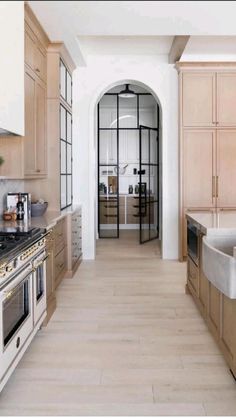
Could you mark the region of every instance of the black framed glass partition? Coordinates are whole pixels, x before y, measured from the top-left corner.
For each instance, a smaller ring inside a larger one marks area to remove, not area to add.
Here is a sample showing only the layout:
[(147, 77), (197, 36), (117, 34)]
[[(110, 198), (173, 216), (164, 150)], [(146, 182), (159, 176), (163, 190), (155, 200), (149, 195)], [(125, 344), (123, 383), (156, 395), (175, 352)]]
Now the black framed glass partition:
[(60, 108), (60, 169), (60, 174), (61, 180), (60, 184), (61, 192), (60, 194), (61, 198), (61, 210), (72, 205), (72, 115), (61, 103)]
[[(119, 160), (119, 130), (116, 128), (119, 126), (118, 115), (118, 96), (110, 96), (109, 98), (105, 94), (98, 105), (98, 187), (98, 232), (100, 238), (119, 238), (119, 178), (118, 174)], [(106, 112), (107, 108), (111, 109), (111, 112)]]
[[(136, 93), (130, 98), (120, 97), (118, 91), (105, 93), (97, 106), (98, 132), (98, 234), (99, 238), (119, 238), (121, 228), (140, 229), (140, 244), (158, 236), (159, 228), (159, 213), (158, 209), (159, 201), (159, 167), (158, 162), (159, 158), (158, 145), (159, 110), (157, 102), (150, 93)], [(128, 192), (128, 188), (133, 181), (132, 193)], [(121, 173), (124, 166), (128, 166), (125, 174)], [(124, 195), (128, 196), (131, 200), (124, 199)], [(140, 192), (135, 192), (137, 187)], [(140, 216), (145, 213), (140, 221)], [(115, 89), (120, 90), (120, 86)], [(140, 143), (142, 148), (140, 152)]]

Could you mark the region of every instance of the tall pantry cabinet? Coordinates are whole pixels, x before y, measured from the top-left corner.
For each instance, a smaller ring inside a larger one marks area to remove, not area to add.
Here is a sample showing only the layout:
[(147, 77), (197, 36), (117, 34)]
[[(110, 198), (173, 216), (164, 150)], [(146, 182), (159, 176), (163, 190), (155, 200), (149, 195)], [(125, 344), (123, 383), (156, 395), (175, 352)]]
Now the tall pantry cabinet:
[(187, 255), (186, 222), (185, 215), (186, 211), (210, 211), (236, 208), (236, 77), (236, 67), (234, 63), (180, 63), (176, 65), (179, 73), (180, 143), (180, 259), (183, 260)]

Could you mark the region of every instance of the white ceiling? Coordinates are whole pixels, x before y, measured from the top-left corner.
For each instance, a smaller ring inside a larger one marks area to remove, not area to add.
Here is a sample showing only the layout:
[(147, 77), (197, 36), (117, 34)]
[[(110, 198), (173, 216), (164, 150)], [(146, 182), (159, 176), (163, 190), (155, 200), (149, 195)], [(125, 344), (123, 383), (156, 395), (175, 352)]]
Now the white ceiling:
[(192, 36), (188, 42), (188, 43), (181, 58), (182, 61), (197, 61), (201, 59), (213, 61), (220, 61), (223, 59), (226, 61), (236, 60), (236, 36)]
[[(236, 2), (232, 1), (29, 1), (30, 5), (52, 41), (64, 41), (77, 64), (85, 63), (86, 54), (93, 54), (95, 50), (99, 54), (103, 53), (107, 54), (124, 52), (129, 54), (132, 50), (141, 53), (167, 54), (171, 43), (171, 38), (175, 35), (193, 35), (197, 36), (222, 35), (236, 36), (235, 18), (236, 14)], [(137, 49), (137, 40), (140, 45)]]

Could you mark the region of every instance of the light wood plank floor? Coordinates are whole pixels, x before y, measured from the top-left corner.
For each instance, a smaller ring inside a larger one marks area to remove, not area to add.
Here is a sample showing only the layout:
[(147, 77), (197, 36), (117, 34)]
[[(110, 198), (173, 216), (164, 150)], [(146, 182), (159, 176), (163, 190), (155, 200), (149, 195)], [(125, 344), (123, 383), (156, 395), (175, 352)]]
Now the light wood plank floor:
[(149, 416), (172, 415), (202, 416), (207, 415), (236, 415), (236, 385), (213, 339), (209, 333), (190, 296), (184, 293), (186, 265), (177, 262), (161, 260), (157, 241), (140, 246), (135, 238), (135, 233), (126, 234), (122, 232), (120, 240), (99, 240), (97, 248), (97, 261), (83, 262), (73, 279), (63, 281), (58, 291), (58, 307), (48, 327), (40, 331), (2, 392), (0, 396), (0, 415), (145, 415)]

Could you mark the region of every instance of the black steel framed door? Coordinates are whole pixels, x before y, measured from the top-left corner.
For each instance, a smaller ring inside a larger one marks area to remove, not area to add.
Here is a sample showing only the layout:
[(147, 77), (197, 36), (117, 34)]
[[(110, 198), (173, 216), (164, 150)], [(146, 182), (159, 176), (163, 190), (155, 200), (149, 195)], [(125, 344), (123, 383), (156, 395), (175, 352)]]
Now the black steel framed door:
[(140, 244), (142, 244), (159, 237), (159, 152), (158, 129), (153, 128), (141, 125), (139, 127), (139, 209), (140, 231)]

